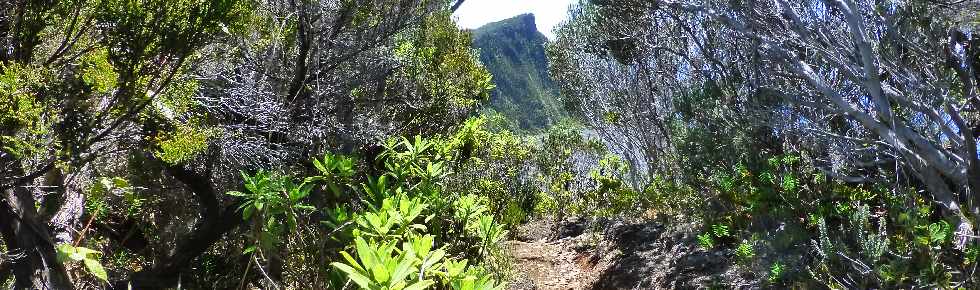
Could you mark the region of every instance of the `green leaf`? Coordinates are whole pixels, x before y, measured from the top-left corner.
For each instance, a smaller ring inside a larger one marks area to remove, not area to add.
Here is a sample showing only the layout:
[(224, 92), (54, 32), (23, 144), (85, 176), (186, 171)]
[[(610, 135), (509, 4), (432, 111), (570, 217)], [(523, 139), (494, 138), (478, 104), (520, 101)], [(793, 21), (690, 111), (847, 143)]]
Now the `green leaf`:
[(330, 264), (339, 270), (344, 272), (348, 278), (357, 284), (363, 289), (370, 289), (373, 284), (369, 278), (363, 275), (357, 271), (353, 268), (343, 263), (334, 262)]
[(949, 226), (944, 220), (943, 222), (939, 222), (928, 225), (929, 236), (929, 240), (933, 243), (939, 244), (946, 240), (947, 235), (948, 237)]
[(255, 209), (255, 207), (251, 206), (246, 206), (244, 210), (243, 211), (243, 220), (248, 220), (251, 218), (254, 213)]
[(353, 267), (357, 269), (358, 271), (362, 272), (366, 272), (366, 268), (365, 270), (351, 255), (346, 252), (341, 251), (341, 254), (346, 261)]
[(294, 209), (295, 208), (302, 211), (315, 211), (316, 209), (316, 207), (308, 205), (302, 204), (301, 204), (294, 205)]
[(128, 181), (124, 179), (119, 177), (116, 177), (112, 179), (113, 183), (116, 188), (124, 188), (129, 187), (129, 185)]
[(294, 231), (297, 227), (297, 223), (296, 216), (288, 213), (286, 221), (287, 227), (290, 231)]
[(69, 244), (60, 244), (56, 247), (57, 255), (57, 259), (58, 261), (63, 263), (64, 261), (68, 260), (71, 254), (74, 253), (74, 247), (73, 247)]
[(467, 266), (468, 261), (465, 259), (457, 261), (450, 259), (444, 264), (446, 270), (447, 276), (452, 277), (457, 277), (462, 274)]
[(355, 245), (358, 257), (363, 265), (364, 269), (373, 269), (376, 265), (380, 264), (380, 259), (372, 247), (368, 245), (366, 241), (362, 238), (358, 237), (355, 241)]
[(434, 284), (434, 282), (430, 280), (423, 280), (405, 288), (402, 290), (421, 290), (425, 289)]
[(312, 189), (312, 184), (305, 183), (298, 187), (292, 189), (289, 193), (289, 200), (294, 203), (304, 198), (309, 195), (309, 194)]
[(101, 254), (101, 252), (83, 247), (75, 247), (69, 244), (61, 244), (57, 246), (57, 258), (63, 262), (67, 260), (78, 261), (82, 261), (88, 259), (97, 259)]
[(414, 250), (419, 256), (424, 257), (428, 256), (430, 251), (433, 244), (434, 238), (432, 235), (427, 234), (417, 239), (412, 240), (412, 245)]
[(428, 269), (432, 268), (432, 266), (439, 262), (446, 254), (444, 250), (440, 249), (433, 251), (429, 257), (427, 257), (422, 266), (421, 269)]
[(312, 187), (314, 183), (327, 180), (325, 177), (321, 176), (311, 176), (303, 179), (302, 185), (304, 186), (308, 185)]
[(467, 276), (462, 279), (455, 282), (454, 288), (458, 290), (474, 290), (476, 281), (476, 277), (472, 276)]
[(403, 255), (401, 260), (392, 272), (391, 281), (396, 282), (401, 282), (407, 276), (411, 273), (414, 272), (411, 266), (415, 263), (414, 253), (411, 253), (412, 249), (408, 248), (409, 253), (405, 253), (405, 255)]
[(382, 264), (375, 264), (371, 269), (375, 281), (383, 284), (388, 282), (391, 274), (386, 267)]
[(225, 193), (228, 195), (229, 195), (237, 197), (246, 197), (247, 195), (247, 194), (237, 191), (230, 191)]
[(326, 174), (328, 173), (328, 170), (327, 170), (322, 162), (316, 158), (313, 158), (313, 162), (316, 169), (318, 169), (321, 173)]
[(76, 252), (71, 253), (69, 256), (70, 259), (74, 261), (81, 261), (86, 260), (86, 256), (83, 254), (76, 251)]
[(104, 281), (108, 281), (107, 277), (107, 273), (99, 261), (94, 259), (84, 259), (83, 262), (85, 266), (91, 274)]

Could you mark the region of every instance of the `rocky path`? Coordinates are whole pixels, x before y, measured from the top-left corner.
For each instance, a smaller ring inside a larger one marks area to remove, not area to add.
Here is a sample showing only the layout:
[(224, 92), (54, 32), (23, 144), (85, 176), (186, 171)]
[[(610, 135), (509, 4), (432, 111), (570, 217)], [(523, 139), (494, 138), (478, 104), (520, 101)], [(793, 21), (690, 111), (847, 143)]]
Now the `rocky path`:
[[(758, 285), (758, 281), (746, 281), (735, 273), (724, 255), (720, 253), (703, 251), (698, 248), (691, 233), (683, 229), (666, 229), (656, 223), (640, 223), (604, 222), (592, 225), (592, 230), (588, 230), (585, 221), (564, 221), (557, 225), (544, 221), (537, 221), (521, 227), (516, 233), (515, 240), (504, 242), (514, 266), (513, 277), (508, 285), (507, 290), (574, 290), (639, 289), (701, 289), (708, 285), (717, 285), (723, 288), (741, 289), (752, 288), (735, 285)], [(719, 285), (716, 281), (728, 281), (727, 286)]]
[(530, 242), (516, 241), (510, 241), (505, 244), (515, 263), (515, 270), (519, 273), (517, 278), (509, 289), (531, 290), (529, 289), (548, 290), (591, 289), (600, 272), (592, 261), (592, 255), (591, 251), (579, 252), (569, 248), (569, 240), (562, 240), (554, 242), (543, 240)]
[(585, 233), (581, 225), (572, 223), (559, 226), (543, 221), (526, 225), (518, 230), (517, 240), (507, 241), (505, 247), (509, 253), (514, 264), (515, 276), (507, 289), (514, 290), (551, 290), (592, 289), (599, 276), (606, 269), (606, 264), (601, 264), (595, 245), (597, 235)]

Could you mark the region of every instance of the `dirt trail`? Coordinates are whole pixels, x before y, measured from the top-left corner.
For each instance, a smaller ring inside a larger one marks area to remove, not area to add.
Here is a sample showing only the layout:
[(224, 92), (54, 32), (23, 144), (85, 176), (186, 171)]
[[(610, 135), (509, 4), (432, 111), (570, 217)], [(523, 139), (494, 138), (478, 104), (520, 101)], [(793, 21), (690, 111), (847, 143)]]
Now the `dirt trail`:
[(731, 266), (728, 256), (718, 251), (705, 251), (696, 246), (695, 235), (690, 232), (690, 226), (668, 229), (655, 222), (605, 222), (591, 224), (581, 221), (563, 221), (557, 225), (546, 221), (536, 221), (517, 229), (515, 240), (504, 242), (514, 266), (514, 276), (508, 284), (507, 290), (553, 290), (662, 289), (702, 289), (709, 285), (735, 289), (757, 288), (745, 285), (760, 285), (758, 277), (742, 277)]
[(505, 241), (505, 247), (513, 261), (516, 275), (507, 288), (511, 290), (549, 290), (592, 289), (602, 272), (608, 267), (608, 263), (602, 263), (599, 255), (595, 246), (597, 236), (584, 231), (581, 224), (569, 223), (556, 227), (553, 223), (541, 221), (523, 226), (518, 231), (517, 240)]
[(507, 241), (506, 246), (515, 262), (515, 270), (520, 272), (518, 281), (514, 281), (509, 289), (565, 290), (572, 289), (590, 289), (601, 271), (593, 261), (591, 251), (579, 252), (569, 248), (569, 240), (561, 240), (554, 242), (548, 242), (544, 240), (530, 242), (514, 241)]

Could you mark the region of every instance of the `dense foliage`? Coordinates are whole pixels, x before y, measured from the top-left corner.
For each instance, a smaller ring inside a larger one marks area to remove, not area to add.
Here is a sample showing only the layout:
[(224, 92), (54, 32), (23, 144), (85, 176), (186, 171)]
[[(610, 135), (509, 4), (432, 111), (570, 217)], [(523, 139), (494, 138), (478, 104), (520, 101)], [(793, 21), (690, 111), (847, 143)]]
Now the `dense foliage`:
[[(661, 223), (689, 238), (680, 248), (713, 253), (746, 277), (750, 288), (980, 288), (975, 270), (980, 260), (980, 186), (979, 5), (970, 1), (671, 1), (665, 0), (579, 1), (550, 42), (534, 29), (534, 16), (524, 15), (471, 32), (458, 28), (452, 15), (462, 0), (169, 1), (149, 0), (12, 0), (0, 6), (0, 286), (17, 289), (407, 289), (502, 290), (514, 274), (505, 243), (528, 222), (574, 220)], [(744, 287), (719, 276), (705, 286)]]
[[(325, 287), (331, 262), (343, 260), (336, 253), (348, 244), (326, 246), (325, 208), (352, 203), (354, 195), (340, 195), (340, 191), (378, 182), (367, 175), (384, 176), (383, 141), (398, 135), (442, 134), (459, 125), (488, 95), (493, 83), (471, 46), (469, 33), (458, 29), (448, 14), (462, 1), (176, 1), (31, 1), (4, 2), (0, 11), (0, 111), (0, 188), (3, 192), (0, 227), (3, 236), (0, 280), (17, 288), (47, 289), (102, 288), (234, 287), (238, 285), (295, 285), (296, 281), (314, 281)], [(474, 270), (489, 251), (475, 248), (449, 251), (447, 259), (428, 261), (451, 273), (441, 282), (465, 287), (492, 285)], [(320, 167), (309, 161), (323, 152), (356, 153), (357, 175), (349, 163), (346, 171), (307, 180), (293, 180)], [(501, 230), (486, 218), (459, 226), (499, 238)], [(383, 191), (373, 193), (390, 195), (395, 205), (401, 202), (398, 194)], [(360, 205), (351, 215), (370, 211)], [(362, 238), (372, 244), (394, 242)], [(422, 189), (404, 188), (408, 195)], [(448, 196), (439, 205), (456, 201)]]
[(549, 47), (550, 68), (569, 106), (632, 164), (632, 174), (650, 181), (646, 187), (634, 187), (652, 202), (654, 211), (689, 217), (704, 227), (697, 239), (705, 250), (725, 250), (748, 273), (770, 273), (768, 282), (779, 286), (844, 288), (977, 287), (975, 275), (980, 164), (977, 151), (980, 98), (976, 95), (975, 23), (980, 7), (968, 2), (832, 1), (637, 1), (581, 1)]

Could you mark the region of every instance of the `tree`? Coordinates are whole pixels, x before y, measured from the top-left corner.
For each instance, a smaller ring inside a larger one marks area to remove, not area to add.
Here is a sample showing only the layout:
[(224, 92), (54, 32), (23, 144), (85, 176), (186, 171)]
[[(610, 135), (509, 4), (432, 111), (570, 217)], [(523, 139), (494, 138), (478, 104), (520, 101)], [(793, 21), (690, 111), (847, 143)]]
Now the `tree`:
[[(309, 1), (264, 3), (256, 23), (261, 29), (211, 52), (209, 57), (214, 62), (198, 70), (203, 85), (201, 103), (224, 131), (229, 132), (222, 141), (225, 161), (240, 165), (277, 164), (306, 160), (310, 153), (336, 148), (344, 152), (353, 152), (397, 133), (432, 133), (420, 129), (420, 122), (458, 123), (489, 90), (489, 75), (478, 62), (468, 45), (469, 35), (455, 27), (448, 14), (449, 1)], [(444, 130), (445, 124), (430, 127)]]
[[(476, 59), (468, 33), (456, 27), (449, 14), (464, 1), (156, 1), (152, 0), (44, 1), (23, 0), (0, 9), (0, 61), (0, 188), (4, 193), (0, 225), (5, 249), (20, 259), (0, 261), (0, 281), (13, 274), (17, 288), (62, 289), (82, 285), (74, 267), (64, 267), (57, 257), (56, 248), (70, 244), (72, 250), (91, 245), (108, 254), (129, 255), (134, 267), (114, 267), (119, 276), (110, 277), (112, 288), (168, 288), (189, 275), (210, 275), (187, 271), (218, 248), (236, 244), (235, 229), (242, 225), (241, 200), (221, 194), (229, 190), (241, 190), (239, 172), (265, 168), (313, 169), (309, 157), (328, 151), (377, 153), (378, 141), (395, 134), (420, 133), (430, 135), (445, 132), (462, 121), (492, 88), (489, 75)], [(277, 279), (284, 270), (282, 258), (272, 254), (263, 266)], [(318, 205), (336, 202), (315, 192)], [(223, 254), (221, 259), (235, 259), (239, 255)]]
[[(957, 246), (964, 247), (974, 235), (979, 210), (977, 196), (980, 184), (977, 142), (979, 99), (976, 94), (977, 75), (974, 71), (978, 60), (970, 17), (978, 12), (976, 3), (954, 2), (949, 3), (852, 1), (592, 1), (581, 10), (581, 22), (594, 21), (603, 25), (574, 25), (563, 29), (572, 36), (590, 26), (600, 30), (587, 42), (566, 38), (577, 47), (560, 51), (593, 51), (592, 56), (560, 56), (556, 70), (576, 103), (588, 104), (594, 87), (614, 86), (615, 80), (598, 81), (560, 72), (587, 61), (638, 75), (646, 64), (653, 71), (677, 71), (661, 75), (662, 84), (645, 87), (673, 91), (653, 93), (649, 111), (661, 110), (660, 117), (675, 111), (670, 104), (677, 91), (716, 84), (720, 104), (764, 105), (766, 98), (777, 97), (776, 113), (763, 120), (791, 146), (812, 152), (824, 171), (843, 180), (856, 181), (894, 177), (915, 180), (928, 199), (942, 206), (945, 216), (957, 225)], [(625, 97), (624, 101), (645, 100), (640, 97)], [(641, 88), (642, 83), (623, 87)], [(642, 148), (660, 148), (652, 144)], [(613, 93), (596, 95), (618, 96)]]
[[(742, 88), (743, 75), (756, 73), (752, 69), (739, 70), (739, 64), (756, 62), (758, 58), (751, 50), (730, 46), (721, 27), (697, 18), (690, 19), (653, 10), (643, 1), (626, 1), (611, 3), (604, 1), (585, 2), (571, 10), (571, 19), (557, 30), (557, 39), (548, 47), (552, 73), (561, 85), (567, 106), (576, 111), (606, 140), (617, 140), (614, 151), (621, 152), (639, 173), (658, 172), (677, 178), (697, 177), (713, 168), (726, 168), (744, 156), (735, 151), (751, 148), (777, 152), (781, 149), (777, 135), (770, 133), (780, 126), (770, 121), (786, 104), (762, 90), (749, 91)], [(713, 132), (730, 132), (719, 137)]]
[[(55, 244), (76, 242), (84, 199), (76, 178), (91, 169), (88, 165), (94, 160), (135, 144), (123, 141), (139, 135), (136, 130), (148, 108), (160, 106), (154, 103), (170, 94), (176, 78), (186, 71), (190, 58), (226, 26), (234, 26), (247, 11), (242, 1), (40, 1), (12, 1), (0, 11), (0, 37), (3, 49), (0, 55), (0, 131), (0, 189), (3, 193), (0, 226), (7, 249), (23, 255), (9, 266), (16, 279), (15, 288), (68, 289), (73, 287), (55, 252)], [(55, 192), (41, 195), (33, 186), (39, 178), (42, 184), (54, 186)]]
[[(975, 116), (980, 100), (974, 92), (976, 80), (973, 69), (977, 64), (976, 53), (969, 43), (974, 40), (965, 36), (971, 30), (956, 18), (958, 11), (976, 11), (977, 5), (965, 3), (947, 5), (914, 3), (889, 7), (883, 4), (842, 1), (793, 3), (778, 1), (772, 4), (733, 7), (734, 13), (759, 13), (760, 18), (772, 21), (758, 23), (734, 21), (732, 15), (710, 13), (705, 7), (671, 4), (679, 9), (702, 13), (724, 24), (742, 37), (759, 42), (764, 57), (773, 63), (770, 68), (786, 75), (773, 78), (766, 86), (795, 89), (786, 91), (785, 96), (803, 108), (813, 110), (819, 115), (841, 114), (860, 125), (859, 130), (842, 138), (851, 138), (851, 151), (858, 153), (862, 161), (896, 160), (906, 167), (903, 171), (921, 182), (932, 200), (943, 207), (947, 217), (957, 222), (957, 245), (962, 248), (974, 234), (980, 209), (976, 194), (980, 188), (980, 165), (977, 158), (977, 130), (980, 121)], [(882, 152), (869, 156), (858, 149), (859, 144), (878, 148)], [(818, 130), (819, 133), (835, 134), (832, 130)], [(774, 24), (786, 28), (777, 31)], [(934, 23), (926, 26), (927, 19)]]

